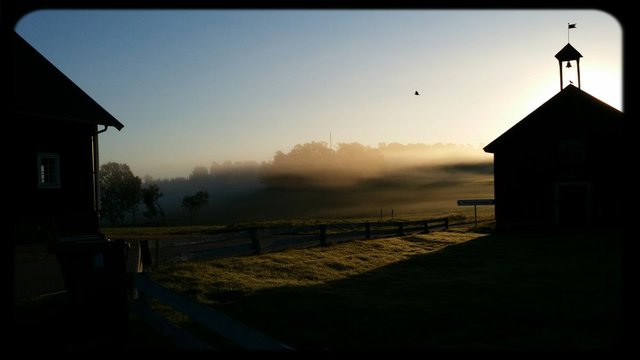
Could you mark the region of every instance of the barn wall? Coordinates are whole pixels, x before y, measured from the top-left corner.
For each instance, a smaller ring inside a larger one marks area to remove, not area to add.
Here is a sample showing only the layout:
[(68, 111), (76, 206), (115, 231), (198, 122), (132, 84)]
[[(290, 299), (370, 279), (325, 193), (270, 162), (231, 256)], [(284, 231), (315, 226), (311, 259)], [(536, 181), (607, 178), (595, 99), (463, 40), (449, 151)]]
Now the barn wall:
[(496, 197), (496, 220), (499, 228), (589, 226), (610, 224), (621, 217), (621, 199), (625, 198), (622, 176), (627, 165), (622, 162), (623, 146), (621, 142), (620, 119), (605, 113), (587, 112), (586, 115), (570, 119), (555, 117), (538, 120), (538, 124), (554, 124), (554, 127), (544, 126), (531, 126), (527, 128), (526, 137), (521, 135), (503, 142), (494, 154), (495, 191)]
[[(18, 119), (14, 137), (22, 139), (13, 147), (12, 185), (10, 191), (14, 194), (11, 206), (14, 210), (18, 229), (17, 241), (30, 241), (41, 240), (42, 234), (33, 233), (53, 226), (60, 235), (98, 232), (97, 217), (94, 206), (93, 177), (93, 161), (92, 136), (97, 130), (96, 125), (76, 122), (55, 121), (51, 119), (22, 117)], [(38, 183), (39, 170), (37, 166), (38, 153), (52, 153), (59, 154), (60, 164), (60, 188), (39, 188)]]

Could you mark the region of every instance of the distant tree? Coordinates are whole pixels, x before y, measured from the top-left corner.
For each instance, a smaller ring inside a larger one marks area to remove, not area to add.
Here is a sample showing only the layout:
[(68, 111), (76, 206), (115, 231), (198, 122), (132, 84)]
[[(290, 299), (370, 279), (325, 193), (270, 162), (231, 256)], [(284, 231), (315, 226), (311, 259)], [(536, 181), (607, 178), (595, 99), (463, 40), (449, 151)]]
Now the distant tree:
[(218, 162), (213, 162), (210, 167), (210, 175), (211, 179), (217, 181), (218, 183), (231, 182), (245, 181), (249, 178), (256, 178), (260, 167), (258, 163), (254, 161), (237, 161), (233, 162), (229, 161), (225, 161), (221, 166)]
[(211, 176), (216, 177), (220, 176), (222, 167), (220, 164), (214, 161), (211, 165), (209, 169), (209, 172)]
[(385, 162), (384, 155), (377, 149), (362, 145), (354, 142), (355, 143), (339, 143), (336, 153), (337, 162), (333, 170), (340, 174), (356, 178), (378, 175), (384, 168)]
[(260, 181), (269, 187), (302, 188), (306, 187), (351, 186), (363, 180), (374, 178), (381, 175), (385, 168), (385, 159), (383, 154), (377, 149), (357, 143), (339, 143), (336, 150), (323, 141), (295, 145), (289, 153), (277, 151), (272, 162), (261, 167)]
[(145, 206), (146, 211), (142, 214), (150, 220), (152, 220), (159, 215), (161, 216), (161, 220), (164, 224), (164, 212), (161, 207), (159, 203), (159, 198), (163, 196), (163, 193), (159, 191), (159, 186), (155, 184), (149, 184), (148, 186), (142, 189), (142, 201)]
[(200, 210), (208, 204), (209, 195), (207, 191), (198, 191), (195, 195), (189, 196), (185, 196), (182, 201), (182, 208), (187, 211), (189, 215), (190, 223), (192, 223), (195, 216)]
[(123, 197), (125, 200), (125, 211), (127, 210), (131, 211), (133, 225), (137, 224), (136, 223), (136, 216), (139, 204), (141, 200), (142, 190), (142, 181), (139, 177), (135, 176), (125, 183), (123, 190)]
[(209, 171), (206, 167), (202, 166), (196, 166), (193, 170), (189, 177), (189, 180), (191, 180), (203, 178), (205, 179), (209, 177)]
[(115, 225), (118, 220), (121, 226), (124, 222), (124, 215), (126, 211), (131, 211), (135, 224), (135, 215), (141, 196), (141, 179), (133, 174), (127, 164), (109, 162), (100, 166), (100, 185), (101, 193), (100, 197), (102, 213), (108, 218), (111, 225)]
[(326, 142), (309, 142), (311, 143), (298, 144), (294, 146), (290, 152), (285, 154), (281, 151), (277, 151), (271, 163), (267, 166), (263, 166), (260, 181), (269, 186), (282, 187), (292, 187), (306, 186), (324, 182), (324, 178), (335, 162), (335, 151), (329, 147)]

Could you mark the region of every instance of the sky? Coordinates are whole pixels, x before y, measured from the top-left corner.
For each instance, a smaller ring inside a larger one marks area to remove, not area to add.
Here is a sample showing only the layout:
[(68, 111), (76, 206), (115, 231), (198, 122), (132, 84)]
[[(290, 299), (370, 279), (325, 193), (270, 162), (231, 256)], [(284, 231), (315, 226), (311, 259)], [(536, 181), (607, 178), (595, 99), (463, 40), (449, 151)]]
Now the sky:
[[(581, 89), (622, 111), (623, 29), (615, 17), (601, 10), (532, 10), (334, 9), (330, 10), (258, 9), (253, 10), (193, 9), (135, 10), (61, 9), (30, 12), (17, 23), (16, 32), (125, 126), (121, 131), (111, 128), (100, 136), (100, 162), (127, 163), (135, 175), (159, 178), (187, 177), (196, 165), (208, 167), (215, 161), (271, 161), (278, 150), (287, 153), (296, 145), (319, 140), (332, 145), (355, 142), (376, 148), (379, 143), (424, 144), (449, 143), (474, 146), (479, 150), (560, 91), (558, 62), (553, 56), (569, 42), (581, 53)], [(578, 83), (574, 63), (573, 71), (565, 72), (565, 82)], [(568, 23), (577, 24), (569, 31)]]

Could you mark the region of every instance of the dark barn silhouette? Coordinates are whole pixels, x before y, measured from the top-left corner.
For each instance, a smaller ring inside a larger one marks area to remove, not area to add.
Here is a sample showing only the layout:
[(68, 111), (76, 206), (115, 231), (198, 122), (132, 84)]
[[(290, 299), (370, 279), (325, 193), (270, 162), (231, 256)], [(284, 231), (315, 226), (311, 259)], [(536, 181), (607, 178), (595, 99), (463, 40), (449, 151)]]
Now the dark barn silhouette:
[[(129, 317), (126, 260), (128, 244), (121, 240), (111, 241), (100, 232), (98, 135), (112, 126), (119, 130), (124, 126), (98, 104), (17, 34), (11, 31), (9, 38), (12, 100), (9, 112), (12, 143), (10, 158), (11, 183), (9, 208), (13, 219), (13, 240), (16, 245), (31, 242), (46, 242), (48, 251), (55, 254), (59, 265), (59, 270), (50, 266), (39, 268), (21, 265), (21, 278), (40, 279), (44, 272), (61, 272), (66, 290), (64, 306), (56, 305), (55, 300), (43, 300), (38, 305), (52, 310), (46, 312), (24, 313), (14, 318), (19, 325), (18, 333), (23, 334), (31, 322), (40, 329), (33, 334), (45, 334), (48, 347), (119, 346), (126, 343), (127, 329)], [(17, 341), (25, 341), (29, 336), (19, 335)], [(42, 299), (57, 299), (52, 294)], [(43, 340), (32, 334), (38, 343)], [(31, 287), (23, 281), (20, 286)]]
[[(597, 225), (609, 226), (620, 221), (622, 216), (623, 184), (626, 164), (620, 159), (626, 158), (623, 138), (624, 114), (620, 111), (581, 90), (580, 60), (583, 56), (569, 42), (554, 56), (558, 61), (561, 91), (484, 148), (485, 152), (494, 153), (494, 185), (496, 226), (500, 229), (519, 228), (585, 228)], [(563, 71), (576, 71), (578, 86), (574, 86), (572, 81), (564, 88)]]
[(98, 135), (111, 126), (119, 130), (124, 126), (83, 91), (17, 34), (13, 31), (9, 36), (11, 43), (13, 87), (11, 116), (13, 147), (11, 156), (13, 164), (10, 168), (13, 182), (10, 190), (12, 202), (10, 208), (14, 215), (14, 242), (33, 242), (51, 240), (52, 237), (99, 234), (98, 143)]
[(484, 148), (486, 152), (494, 154), (494, 173), (495, 215), (497, 227), (503, 229), (522, 227), (583, 227), (601, 224), (608, 225), (619, 220), (621, 213), (622, 191), (620, 158), (624, 155), (622, 138), (623, 130), (623, 113), (572, 85), (569, 85)]

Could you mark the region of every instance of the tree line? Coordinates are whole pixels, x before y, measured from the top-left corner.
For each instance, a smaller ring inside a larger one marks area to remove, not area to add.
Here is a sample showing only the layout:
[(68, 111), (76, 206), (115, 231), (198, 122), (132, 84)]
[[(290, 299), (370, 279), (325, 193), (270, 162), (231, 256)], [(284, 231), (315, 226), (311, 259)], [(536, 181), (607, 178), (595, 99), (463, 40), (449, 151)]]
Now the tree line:
[[(144, 206), (143, 216), (150, 222), (158, 221), (164, 224), (165, 220), (165, 214), (159, 200), (163, 195), (158, 185), (153, 183), (146, 183), (143, 188), (141, 178), (134, 175), (129, 166), (123, 163), (110, 162), (100, 166), (100, 189), (101, 215), (108, 221), (111, 226), (124, 224), (126, 213), (130, 214), (135, 225), (140, 203)], [(193, 195), (185, 196), (182, 201), (182, 207), (188, 214), (191, 222), (199, 211), (208, 204), (209, 194), (205, 191), (198, 191)]]
[(157, 180), (149, 178), (145, 180), (166, 183), (185, 181), (195, 184), (210, 184), (214, 182), (223, 187), (232, 183), (250, 186), (259, 184), (263, 186), (280, 188), (317, 186), (322, 187), (349, 186), (361, 181), (382, 176), (386, 173), (396, 173), (427, 164), (434, 165), (479, 162), (489, 162), (490, 158), (480, 149), (467, 145), (445, 144), (440, 143), (427, 145), (419, 143), (415, 144), (381, 143), (376, 147), (367, 146), (359, 143), (341, 143), (331, 146), (321, 140), (296, 145), (288, 152), (276, 151), (272, 161), (258, 163), (254, 161), (231, 162), (227, 161), (221, 164), (214, 162), (209, 167), (197, 165), (188, 177)]
[[(186, 219), (192, 224), (200, 214), (216, 218), (237, 218), (243, 203), (249, 198), (265, 202), (265, 195), (275, 199), (275, 192), (291, 194), (297, 191), (325, 191), (321, 189), (355, 189), (365, 186), (371, 187), (384, 179), (423, 179), (427, 176), (441, 176), (444, 164), (458, 166), (449, 170), (461, 170), (482, 173), (492, 170), (491, 161), (481, 160), (482, 150), (468, 146), (449, 144), (415, 144), (381, 143), (375, 148), (356, 143), (341, 143), (331, 147), (325, 142), (311, 142), (296, 145), (288, 152), (276, 151), (272, 161), (260, 163), (253, 161), (226, 161), (222, 163), (213, 162), (210, 167), (196, 166), (188, 176), (169, 179), (155, 179), (148, 175), (142, 180), (133, 174), (126, 164), (108, 163), (101, 167), (101, 194), (103, 219), (111, 225), (122, 225), (126, 222), (135, 224), (142, 205), (144, 220), (148, 223), (182, 222)], [(213, 206), (208, 206), (209, 199), (215, 199)], [(244, 207), (245, 212), (254, 210)]]

